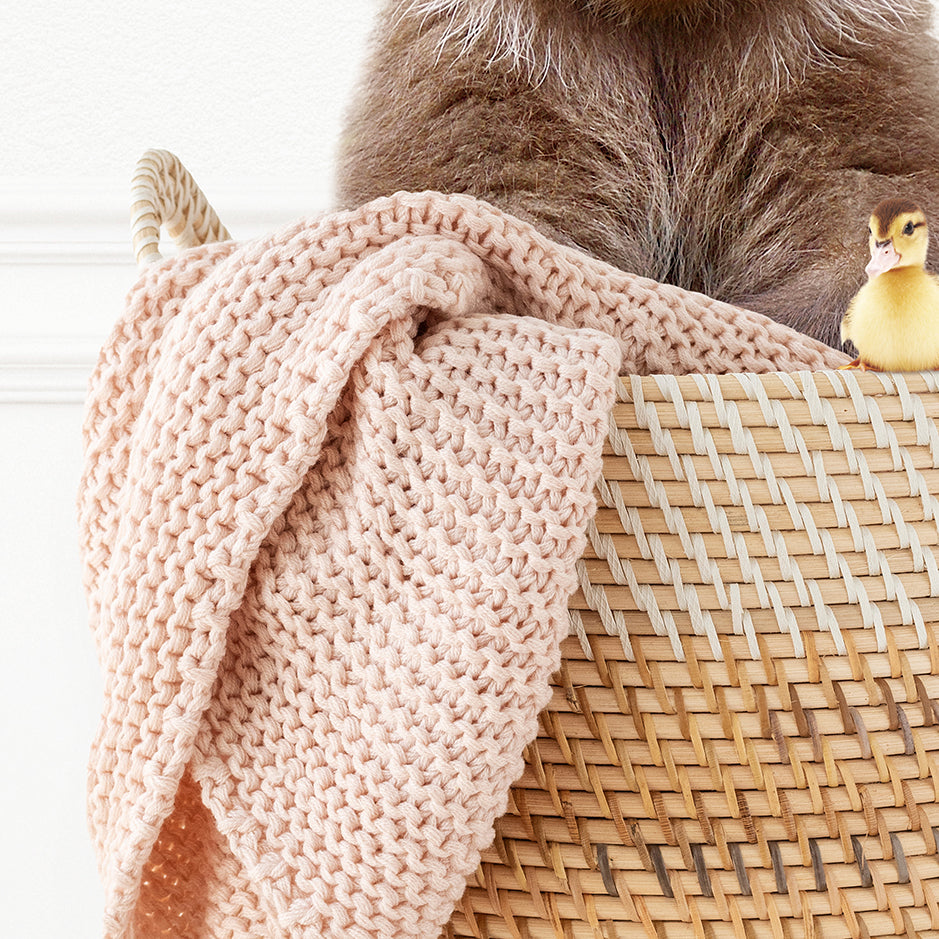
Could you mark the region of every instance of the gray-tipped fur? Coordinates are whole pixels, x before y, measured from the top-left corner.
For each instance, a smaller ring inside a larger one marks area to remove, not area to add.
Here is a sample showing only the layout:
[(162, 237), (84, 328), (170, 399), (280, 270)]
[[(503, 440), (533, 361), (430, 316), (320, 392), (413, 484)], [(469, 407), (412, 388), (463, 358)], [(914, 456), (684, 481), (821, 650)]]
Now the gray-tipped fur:
[(837, 346), (839, 317), (864, 277), (867, 219), (873, 206), (887, 196), (901, 195), (918, 201), (931, 218), (939, 215), (939, 49), (930, 34), (930, 0), (393, 0), (381, 16), (368, 69), (347, 126), (339, 166), (340, 201), (349, 206), (400, 189), (470, 192), (532, 221), (546, 233), (623, 268), (757, 309)]

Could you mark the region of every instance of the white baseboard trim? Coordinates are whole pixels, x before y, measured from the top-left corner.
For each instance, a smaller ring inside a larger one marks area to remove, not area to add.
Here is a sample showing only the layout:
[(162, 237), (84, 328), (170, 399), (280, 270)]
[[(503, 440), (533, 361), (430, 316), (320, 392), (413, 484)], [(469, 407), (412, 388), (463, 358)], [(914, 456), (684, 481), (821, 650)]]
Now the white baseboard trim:
[[(71, 176), (0, 176), (0, 280), (16, 299), (0, 310), (0, 404), (78, 404), (85, 399), (88, 378), (97, 358), (99, 341), (108, 331), (111, 318), (120, 314), (119, 285), (129, 288), (137, 276), (130, 235), (130, 185), (133, 167), (129, 167), (126, 178)], [(196, 180), (235, 239), (244, 240), (272, 232), (301, 217), (318, 215), (332, 203), (331, 194), (313, 174), (308, 180), (251, 176)], [(61, 336), (63, 304), (67, 304), (74, 334)]]
[[(0, 265), (58, 264), (133, 264), (130, 230), (130, 171), (127, 179), (74, 177), (0, 176)], [(255, 238), (299, 218), (318, 214), (331, 204), (332, 193), (313, 178), (307, 180), (260, 177), (242, 177), (211, 180), (196, 179), (225, 225), (236, 239)]]
[(11, 266), (44, 264), (59, 265), (87, 265), (132, 263), (129, 230), (127, 198), (122, 189), (103, 179), (91, 180), (81, 178), (24, 176), (20, 177), (0, 177), (0, 265)]
[(97, 360), (99, 343), (93, 338), (68, 336), (38, 338), (32, 337), (3, 337), (0, 341), (0, 405), (17, 404), (82, 404), (87, 393), (88, 380)]
[(22, 241), (0, 242), (0, 265), (18, 266), (35, 265), (77, 265), (81, 266), (104, 265), (132, 268), (133, 260), (127, 242), (101, 242), (87, 241), (79, 242), (44, 240), (36, 241)]

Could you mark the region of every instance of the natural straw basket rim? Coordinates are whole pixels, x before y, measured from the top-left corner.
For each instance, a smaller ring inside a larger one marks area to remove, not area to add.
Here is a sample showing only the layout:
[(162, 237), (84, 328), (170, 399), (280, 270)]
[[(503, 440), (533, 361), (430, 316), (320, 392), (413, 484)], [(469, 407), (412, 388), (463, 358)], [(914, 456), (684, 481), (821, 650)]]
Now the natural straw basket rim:
[[(844, 455), (851, 472), (858, 475), (866, 497), (878, 503), (882, 522), (903, 529), (903, 543), (919, 544), (915, 524), (909, 523), (870, 467), (862, 443), (888, 454), (894, 470), (904, 469), (910, 483), (909, 497), (921, 499), (926, 520), (939, 520), (939, 501), (930, 490), (930, 483), (912, 461), (907, 446), (926, 447), (931, 467), (939, 470), (939, 431), (927, 411), (939, 409), (939, 374), (844, 371), (800, 372), (790, 373), (754, 373), (629, 376), (619, 380), (618, 403), (611, 414), (606, 455), (627, 459), (635, 477), (644, 483), (651, 504), (665, 514), (669, 532), (689, 539), (679, 507), (670, 506), (664, 484), (650, 469), (645, 454), (638, 452), (623, 422), (647, 432), (651, 452), (667, 456), (676, 479), (691, 483), (693, 503), (707, 511), (713, 531), (730, 544), (734, 538), (725, 511), (715, 511), (690, 462), (683, 462), (672, 434), (680, 434), (687, 451), (710, 461), (715, 476), (736, 491), (733, 500), (743, 508), (748, 529), (755, 533), (767, 525), (766, 510), (743, 497), (731, 455), (745, 458), (750, 477), (764, 481), (786, 527), (806, 530), (817, 541), (819, 562), (832, 571), (840, 570), (836, 545), (818, 535), (813, 522), (812, 505), (794, 493), (788, 477), (774, 469), (773, 456), (784, 453), (794, 456), (789, 473), (817, 480), (813, 497), (828, 503), (839, 500), (836, 478), (826, 474), (819, 447)], [(638, 582), (608, 536), (593, 521), (587, 533), (596, 555), (605, 559), (618, 583), (628, 586), (655, 623), (670, 638), (677, 658), (684, 658), (675, 627)], [(624, 621), (612, 613), (581, 562), (578, 567), (581, 588), (590, 598), (609, 634), (620, 636), (626, 658), (632, 661), (633, 653)], [(625, 529), (643, 539), (641, 523), (613, 481), (604, 476), (597, 487), (601, 507), (616, 512)], [(707, 636), (717, 659), (723, 654), (711, 617), (689, 597), (688, 607), (695, 632)], [(884, 627), (875, 605), (865, 601), (863, 584), (857, 584), (855, 597), (867, 625), (876, 633), (878, 652), (887, 648)], [(840, 651), (845, 651), (837, 620), (819, 596), (812, 597), (822, 628), (831, 632)], [(928, 572), (930, 590), (939, 594), (939, 572), (931, 552), (916, 550), (915, 563)], [(921, 648), (927, 647), (926, 624), (914, 601), (903, 614), (916, 628)], [(904, 585), (882, 564), (890, 595), (905, 597)], [(871, 541), (868, 525), (852, 520), (855, 541)], [(804, 645), (793, 621), (788, 624), (798, 654), (804, 654)], [(575, 633), (585, 642), (582, 624), (575, 612), (571, 617)], [(762, 654), (752, 632), (747, 632), (753, 658)], [(790, 579), (805, 582), (797, 567)], [(720, 588), (720, 572), (712, 571)], [(850, 413), (853, 424), (842, 423)]]

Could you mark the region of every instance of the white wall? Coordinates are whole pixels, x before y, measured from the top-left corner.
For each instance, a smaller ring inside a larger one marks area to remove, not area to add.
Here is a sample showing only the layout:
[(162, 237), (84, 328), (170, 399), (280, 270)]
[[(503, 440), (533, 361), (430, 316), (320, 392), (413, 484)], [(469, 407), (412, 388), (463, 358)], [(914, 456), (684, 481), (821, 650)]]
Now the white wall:
[(375, 5), (374, 0), (315, 0), (311, 2), (118, 2), (114, 0), (34, 0), (29, 4), (0, 3), (0, 128), (0, 511), (0, 810), (4, 818), (0, 855), (0, 935), (6, 939), (88, 939), (100, 935), (100, 891), (85, 821), (86, 759), (100, 706), (101, 689), (80, 586), (74, 504), (80, 460), (81, 399), (97, 348), (121, 310), (123, 296), (136, 275), (128, 238), (129, 184), (136, 158), (148, 147), (165, 147), (180, 155), (236, 237), (249, 237), (330, 206), (334, 148)]

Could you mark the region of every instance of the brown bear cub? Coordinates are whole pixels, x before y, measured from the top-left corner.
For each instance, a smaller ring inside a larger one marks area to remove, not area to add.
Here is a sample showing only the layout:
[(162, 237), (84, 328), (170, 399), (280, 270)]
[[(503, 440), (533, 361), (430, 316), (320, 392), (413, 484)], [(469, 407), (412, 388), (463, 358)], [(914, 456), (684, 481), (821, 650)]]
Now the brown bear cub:
[[(339, 159), (339, 195), (347, 207), (402, 189), (470, 193), (532, 222), (546, 234), (623, 269), (750, 307), (837, 347), (841, 315), (863, 280), (868, 247), (862, 235), (872, 207), (885, 197), (902, 195), (916, 200), (930, 217), (939, 217), (939, 49), (931, 34), (931, 0), (391, 0), (380, 14), (367, 71), (348, 121)], [(939, 248), (932, 247), (929, 266), (939, 269)]]

